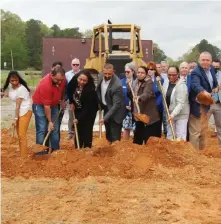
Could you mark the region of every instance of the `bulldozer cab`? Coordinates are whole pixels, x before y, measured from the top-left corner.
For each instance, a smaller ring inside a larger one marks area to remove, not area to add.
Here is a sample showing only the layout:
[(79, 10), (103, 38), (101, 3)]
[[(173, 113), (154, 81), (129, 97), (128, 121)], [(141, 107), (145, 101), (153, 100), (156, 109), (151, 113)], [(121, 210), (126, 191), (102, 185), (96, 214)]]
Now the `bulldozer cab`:
[(94, 27), (93, 31), (92, 46), (91, 44), (90, 58), (86, 59), (86, 63), (85, 68), (91, 68), (101, 71), (105, 63), (110, 63), (114, 65), (115, 70), (115, 74), (119, 76), (120, 78), (124, 77), (124, 68), (125, 64), (133, 61), (137, 66), (144, 65), (146, 66), (146, 63), (142, 60), (143, 56), (141, 41), (140, 34), (140, 27), (133, 24), (111, 24), (109, 21), (109, 24), (102, 25)]

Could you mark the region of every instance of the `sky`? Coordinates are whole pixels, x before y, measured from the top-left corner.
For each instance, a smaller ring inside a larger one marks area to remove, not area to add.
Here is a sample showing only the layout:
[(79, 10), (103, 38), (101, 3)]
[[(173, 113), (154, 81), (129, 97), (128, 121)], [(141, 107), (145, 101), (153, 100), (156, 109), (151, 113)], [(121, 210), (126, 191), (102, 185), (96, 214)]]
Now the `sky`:
[(189, 49), (199, 43), (201, 39), (206, 39), (214, 45), (221, 48), (221, 1), (133, 1), (86, 1), (46, 0), (42, 1), (30, 0), (1, 0), (0, 5), (1, 9), (10, 11), (19, 15), (22, 20), (26, 21), (32, 18), (40, 20), (45, 24), (50, 27), (55, 24), (62, 28), (80, 27), (80, 31), (84, 31), (87, 29), (92, 29), (94, 26), (106, 23), (109, 18), (114, 23), (135, 24), (141, 27), (141, 39), (152, 40), (157, 43), (167, 56), (172, 57), (174, 60), (186, 53)]

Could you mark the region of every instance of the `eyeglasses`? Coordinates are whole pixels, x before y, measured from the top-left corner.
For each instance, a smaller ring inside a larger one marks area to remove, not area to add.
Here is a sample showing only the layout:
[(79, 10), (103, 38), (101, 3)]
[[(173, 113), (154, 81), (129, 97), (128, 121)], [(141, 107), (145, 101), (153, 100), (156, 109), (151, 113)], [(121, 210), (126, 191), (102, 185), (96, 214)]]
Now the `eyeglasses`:
[(130, 73), (130, 71), (125, 71), (125, 73)]
[(71, 64), (74, 66), (79, 66), (79, 64)]
[(177, 74), (168, 74), (168, 76), (173, 76), (174, 77), (179, 75)]
[(154, 71), (155, 71), (155, 69), (149, 69), (147, 70)]

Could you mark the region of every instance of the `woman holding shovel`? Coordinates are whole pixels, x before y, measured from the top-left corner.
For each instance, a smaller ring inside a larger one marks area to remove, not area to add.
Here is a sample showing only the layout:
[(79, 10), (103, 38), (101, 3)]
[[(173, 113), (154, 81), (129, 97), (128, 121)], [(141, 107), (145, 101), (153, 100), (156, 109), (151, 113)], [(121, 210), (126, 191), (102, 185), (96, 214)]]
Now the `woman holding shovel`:
[(6, 80), (5, 84), (3, 88), (4, 92), (8, 87), (10, 84), (9, 93), (9, 97), (15, 106), (15, 117), (12, 123), (13, 128), (16, 128), (17, 133), (19, 141), (20, 155), (23, 157), (28, 155), (27, 136), (27, 131), (31, 118), (32, 114), (31, 107), (30, 90), (28, 87), (26, 82), (20, 76), (17, 71), (10, 71)]
[[(168, 70), (168, 76), (169, 82), (165, 83), (164, 87), (164, 94), (165, 92), (167, 106), (169, 109), (168, 121), (172, 121), (172, 126), (173, 126), (176, 138), (186, 141), (187, 128), (187, 124), (189, 116), (190, 110), (188, 96), (188, 90), (187, 86), (186, 81), (185, 79), (179, 79), (179, 71), (178, 67), (174, 66), (170, 66)], [(169, 123), (170, 122), (168, 122), (167, 131), (168, 129), (167, 136), (168, 139), (172, 139), (173, 135), (171, 127)]]
[(98, 109), (98, 103), (97, 94), (96, 94), (94, 81), (90, 73), (85, 70), (82, 70), (74, 76), (68, 85), (68, 95), (70, 106), (75, 114), (75, 119), (72, 121), (77, 125), (77, 129), (79, 136), (75, 135), (75, 145), (77, 145), (77, 138), (79, 138), (79, 148), (91, 148), (92, 146), (93, 128), (96, 116)]
[[(163, 115), (163, 106), (162, 95), (160, 89), (158, 88), (157, 81), (157, 77), (160, 77), (160, 75), (157, 70), (156, 68), (156, 64), (154, 62), (150, 61), (147, 65), (148, 70), (148, 74), (151, 78), (153, 82), (153, 87), (156, 98), (156, 102), (158, 110), (160, 117), (160, 125), (158, 131), (160, 138), (162, 134), (162, 129)], [(163, 85), (164, 81), (163, 77), (162, 79), (161, 77), (161, 85)]]
[(135, 115), (138, 111), (142, 114), (149, 116), (149, 120), (148, 124), (143, 123), (145, 122), (139, 121), (135, 116), (136, 124), (136, 125), (133, 142), (141, 145), (146, 143), (150, 136), (160, 137), (159, 132), (159, 128), (161, 124), (156, 102), (152, 79), (148, 75), (148, 70), (145, 66), (141, 66), (138, 68), (137, 75), (137, 80), (135, 81), (133, 86), (131, 92), (134, 95), (133, 100), (133, 111)]

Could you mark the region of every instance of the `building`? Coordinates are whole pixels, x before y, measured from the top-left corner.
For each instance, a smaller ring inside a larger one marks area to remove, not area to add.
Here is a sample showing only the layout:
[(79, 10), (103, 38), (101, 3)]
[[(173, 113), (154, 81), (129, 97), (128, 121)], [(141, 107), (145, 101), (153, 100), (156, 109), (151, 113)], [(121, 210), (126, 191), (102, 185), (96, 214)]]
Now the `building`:
[[(87, 39), (89, 38), (84, 39), (66, 38), (50, 38), (46, 37), (48, 38), (43, 38), (43, 75), (47, 74), (50, 71), (52, 63), (55, 61), (61, 61), (63, 64), (64, 69), (67, 71), (71, 69), (71, 60), (76, 57), (80, 59), (81, 63), (81, 67), (83, 68), (86, 62), (86, 58), (89, 58), (92, 39)], [(142, 46), (144, 58), (143, 59), (144, 61), (148, 61), (152, 60), (153, 53), (152, 44), (152, 40), (142, 40)]]

